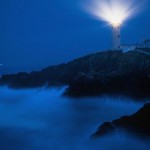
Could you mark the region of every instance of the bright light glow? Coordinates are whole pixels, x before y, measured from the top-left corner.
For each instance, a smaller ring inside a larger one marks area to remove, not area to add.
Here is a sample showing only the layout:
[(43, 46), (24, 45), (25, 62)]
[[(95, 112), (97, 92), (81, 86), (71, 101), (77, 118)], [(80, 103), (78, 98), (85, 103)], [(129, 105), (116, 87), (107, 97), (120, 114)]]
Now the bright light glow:
[(121, 24), (127, 19), (132, 16), (136, 13), (138, 12), (139, 8), (138, 6), (140, 5), (139, 2), (139, 0), (138, 1), (134, 0), (91, 0), (91, 4), (88, 4), (88, 6), (86, 6), (86, 9), (95, 16), (102, 20), (103, 20), (113, 25), (113, 26), (117, 26)]

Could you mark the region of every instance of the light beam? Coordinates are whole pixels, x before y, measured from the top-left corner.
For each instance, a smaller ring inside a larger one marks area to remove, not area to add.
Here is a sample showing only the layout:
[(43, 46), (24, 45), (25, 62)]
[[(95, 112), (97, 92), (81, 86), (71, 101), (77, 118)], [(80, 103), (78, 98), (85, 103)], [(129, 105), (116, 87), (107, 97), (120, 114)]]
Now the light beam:
[(100, 20), (102, 20), (110, 24), (111, 24), (113, 32), (113, 49), (121, 49), (120, 29), (121, 25), (125, 22), (124, 21), (128, 19), (134, 15), (139, 11), (139, 6), (141, 6), (141, 4), (139, 0), (138, 1), (136, 0), (92, 0), (90, 1), (91, 3), (87, 5), (86, 6), (86, 10), (92, 14), (94, 16)]
[(107, 22), (114, 25), (123, 23), (126, 20), (137, 13), (141, 4), (139, 0), (138, 1), (136, 0), (90, 0), (85, 7), (86, 10), (99, 19)]

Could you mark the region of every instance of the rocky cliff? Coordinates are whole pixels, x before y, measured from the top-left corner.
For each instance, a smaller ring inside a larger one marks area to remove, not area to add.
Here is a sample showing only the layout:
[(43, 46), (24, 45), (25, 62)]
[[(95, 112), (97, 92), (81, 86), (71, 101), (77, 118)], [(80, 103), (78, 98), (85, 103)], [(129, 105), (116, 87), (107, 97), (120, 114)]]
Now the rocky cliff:
[(66, 91), (65, 94), (69, 96), (73, 96), (77, 97), (84, 96), (92, 96), (104, 94), (125, 94), (130, 96), (134, 96), (139, 95), (136, 97), (150, 97), (150, 56), (141, 53), (137, 51), (131, 51), (124, 53), (121, 51), (107, 51), (105, 52), (101, 52), (89, 55), (72, 61), (68, 63), (48, 67), (40, 71), (28, 73), (21, 73), (10, 75), (3, 75), (0, 80), (0, 85), (7, 85), (13, 88), (30, 88), (46, 86), (47, 87), (56, 86), (69, 85), (69, 87)]
[(114, 120), (111, 122), (106, 122), (101, 125), (96, 132), (96, 133), (93, 134), (92, 137), (101, 137), (108, 134), (112, 132), (118, 132), (122, 130), (120, 129), (124, 129), (133, 134), (135, 134), (143, 138), (144, 137), (150, 138), (150, 103), (146, 103), (139, 111), (134, 114), (130, 116), (126, 116), (122, 117), (119, 119)]

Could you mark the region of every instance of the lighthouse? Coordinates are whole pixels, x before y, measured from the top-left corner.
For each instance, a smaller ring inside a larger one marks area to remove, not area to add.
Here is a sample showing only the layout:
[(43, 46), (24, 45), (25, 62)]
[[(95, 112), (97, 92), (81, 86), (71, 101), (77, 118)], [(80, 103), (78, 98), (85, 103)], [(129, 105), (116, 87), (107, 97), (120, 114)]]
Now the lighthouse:
[(120, 50), (121, 48), (121, 42), (120, 29), (120, 24), (112, 24), (112, 50)]

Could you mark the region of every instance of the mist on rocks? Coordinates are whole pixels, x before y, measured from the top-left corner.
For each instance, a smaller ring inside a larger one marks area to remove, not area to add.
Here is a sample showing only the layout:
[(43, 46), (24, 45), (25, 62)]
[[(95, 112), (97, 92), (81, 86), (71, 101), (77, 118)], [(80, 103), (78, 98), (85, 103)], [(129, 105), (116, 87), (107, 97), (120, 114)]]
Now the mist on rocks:
[(129, 98), (121, 97), (108, 97), (107, 95), (100, 98), (94, 98), (72, 99), (61, 96), (65, 88), (49, 89), (40, 88), (38, 89), (14, 90), (6, 87), (0, 87), (0, 113), (1, 111), (0, 120), (0, 150), (19, 150), (17, 149), (25, 150), (56, 150), (66, 150), (70, 149), (75, 150), (108, 150), (112, 149), (121, 150), (119, 149), (125, 150), (133, 148), (137, 150), (142, 150), (140, 149), (148, 150), (150, 146), (149, 141), (142, 141), (136, 138), (125, 133), (109, 135), (105, 137), (94, 140), (90, 138), (91, 134), (95, 132), (100, 124), (106, 121), (110, 121), (124, 115), (130, 115), (136, 112), (139, 108), (143, 106), (142, 102), (138, 103), (132, 102)]

